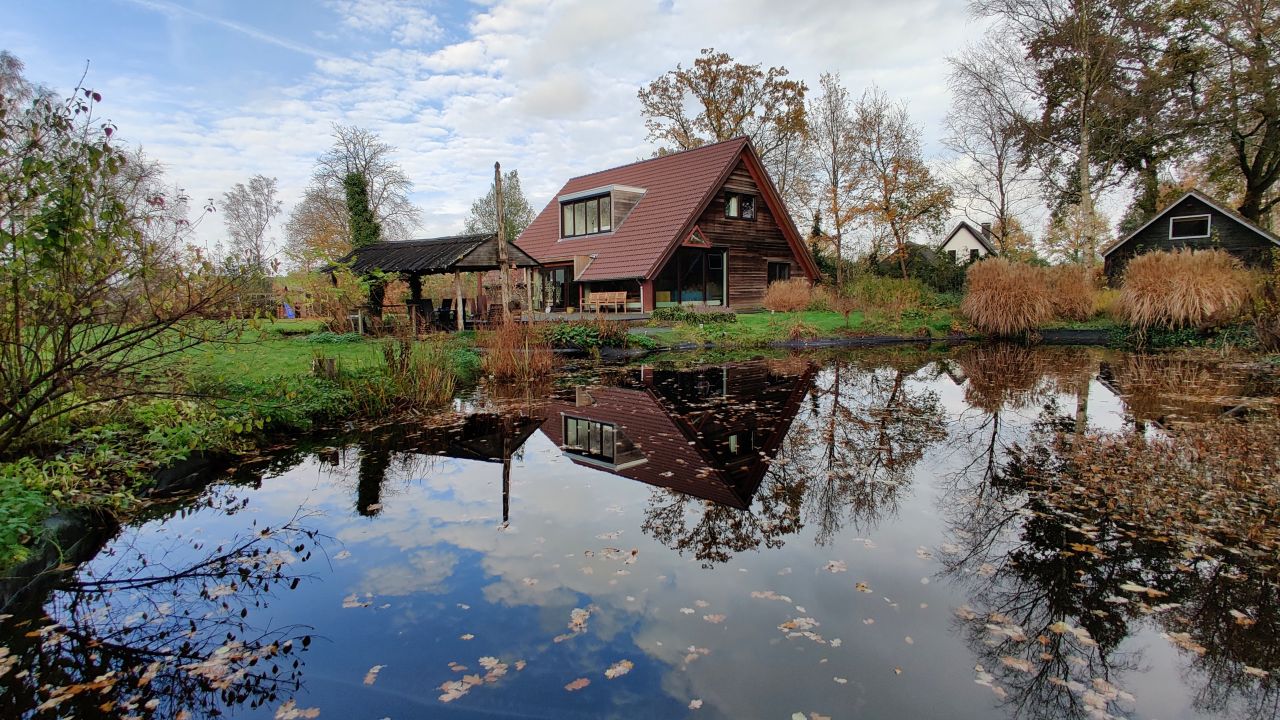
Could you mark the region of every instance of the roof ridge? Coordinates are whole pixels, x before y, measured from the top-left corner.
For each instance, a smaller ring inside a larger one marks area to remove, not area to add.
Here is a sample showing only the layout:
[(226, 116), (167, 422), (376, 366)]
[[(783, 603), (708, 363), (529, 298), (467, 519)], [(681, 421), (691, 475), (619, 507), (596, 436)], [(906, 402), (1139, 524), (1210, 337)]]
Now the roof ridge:
[(749, 136), (743, 135), (728, 139), (658, 156), (635, 161), (589, 173), (571, 177), (566, 183), (581, 179), (643, 164), (664, 160), (675, 157), (689, 154), (732, 143), (744, 143), (749, 142)]

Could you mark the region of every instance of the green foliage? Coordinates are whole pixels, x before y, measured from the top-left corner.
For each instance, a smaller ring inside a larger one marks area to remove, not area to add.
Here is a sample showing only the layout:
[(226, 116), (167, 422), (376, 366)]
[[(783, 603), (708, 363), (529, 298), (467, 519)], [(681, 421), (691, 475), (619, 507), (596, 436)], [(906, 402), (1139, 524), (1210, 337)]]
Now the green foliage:
[(681, 306), (670, 306), (655, 309), (651, 314), (651, 319), (660, 322), (699, 324), (712, 324), (735, 323), (739, 321), (737, 313), (727, 310), (694, 311)]
[(39, 535), (41, 523), (49, 511), (46, 494), (32, 484), (31, 479), (36, 474), (35, 460), (24, 458), (16, 462), (0, 466), (0, 567), (5, 567), (26, 560), (29, 554), (28, 544)]
[(381, 228), (375, 217), (370, 204), (368, 185), (368, 179), (364, 174), (357, 172), (350, 172), (343, 177), (343, 185), (350, 222), (351, 246), (355, 249), (367, 247), (380, 241)]
[[(920, 282), (937, 292), (948, 293), (958, 292), (963, 289), (967, 264), (958, 264), (950, 261), (948, 257), (935, 253), (932, 249), (913, 243), (907, 243), (907, 273), (909, 278)], [(875, 275), (901, 279), (901, 268), (896, 257), (891, 257), (872, 264), (871, 268)]]
[(603, 347), (638, 347), (644, 340), (638, 340), (639, 336), (632, 335), (623, 323), (597, 320), (589, 321), (553, 323), (544, 330), (544, 338), (554, 346), (591, 350)]
[(358, 333), (336, 333), (329, 331), (314, 332), (305, 337), (305, 341), (312, 344), (330, 345), (337, 344), (345, 344), (362, 342), (364, 340), (363, 336)]

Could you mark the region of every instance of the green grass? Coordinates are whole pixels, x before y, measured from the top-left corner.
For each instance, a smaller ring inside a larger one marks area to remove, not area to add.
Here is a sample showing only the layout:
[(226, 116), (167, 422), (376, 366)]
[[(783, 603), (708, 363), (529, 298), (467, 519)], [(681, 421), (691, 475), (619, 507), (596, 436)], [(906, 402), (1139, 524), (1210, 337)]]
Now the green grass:
[(712, 343), (729, 347), (759, 347), (792, 339), (793, 328), (802, 324), (806, 337), (829, 338), (876, 335), (914, 337), (945, 337), (956, 324), (956, 317), (949, 308), (906, 310), (897, 316), (874, 311), (851, 313), (847, 323), (843, 315), (830, 311), (808, 311), (792, 313), (777, 313), (761, 312), (739, 314), (737, 323), (721, 323), (701, 325), (690, 323), (678, 323), (666, 329), (650, 333), (650, 337), (661, 344), (669, 346), (685, 343)]

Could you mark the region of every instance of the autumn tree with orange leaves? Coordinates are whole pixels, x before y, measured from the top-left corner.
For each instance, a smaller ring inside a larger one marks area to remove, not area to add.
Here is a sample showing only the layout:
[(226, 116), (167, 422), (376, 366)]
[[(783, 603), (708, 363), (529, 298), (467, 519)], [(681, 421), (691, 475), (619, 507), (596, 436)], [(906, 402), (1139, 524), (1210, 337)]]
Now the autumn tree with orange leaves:
[(848, 210), (850, 219), (875, 231), (879, 230), (892, 239), (896, 256), (904, 279), (908, 278), (907, 261), (908, 243), (914, 234), (921, 232), (941, 232), (952, 208), (953, 191), (932, 173), (922, 157), (920, 129), (911, 123), (905, 104), (892, 100), (876, 87), (866, 91), (854, 107), (851, 145), (855, 166), (850, 183), (855, 199)]

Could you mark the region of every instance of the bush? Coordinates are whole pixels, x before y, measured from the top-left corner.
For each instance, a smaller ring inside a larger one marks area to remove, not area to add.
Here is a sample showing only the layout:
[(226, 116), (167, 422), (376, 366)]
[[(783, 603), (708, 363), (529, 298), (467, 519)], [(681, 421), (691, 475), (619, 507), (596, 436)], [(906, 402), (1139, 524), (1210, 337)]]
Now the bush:
[(1254, 334), (1261, 349), (1270, 352), (1280, 351), (1280, 290), (1277, 286), (1277, 281), (1275, 277), (1269, 277), (1256, 296), (1250, 314)]
[(1130, 260), (1125, 270), (1119, 301), (1119, 308), (1122, 319), (1140, 330), (1155, 327), (1174, 329), (1186, 327), (1202, 329), (1221, 327), (1239, 320), (1250, 303), (1256, 284), (1254, 277), (1243, 268), (1238, 260), (1227, 252), (1215, 249), (1147, 252)]
[(1110, 288), (1104, 288), (1096, 291), (1094, 295), (1093, 312), (1094, 316), (1100, 317), (1119, 318), (1119, 313), (1118, 305), (1120, 294), (1118, 290)]
[(546, 340), (556, 347), (569, 347), (588, 350), (604, 347), (628, 347), (632, 339), (624, 323), (602, 319), (597, 319), (592, 321), (575, 321), (555, 323), (547, 327), (543, 334)]
[(351, 332), (337, 333), (330, 331), (322, 331), (312, 333), (306, 336), (305, 341), (312, 344), (342, 344), (355, 343), (363, 341), (363, 337), (358, 333)]
[(966, 274), (967, 289), (960, 306), (960, 311), (980, 332), (1003, 337), (1026, 335), (1053, 316), (1053, 308), (1041, 270), (1024, 263), (1012, 262), (1003, 258), (988, 258), (971, 265)]
[(737, 314), (731, 310), (696, 310), (680, 306), (669, 306), (655, 309), (651, 315), (652, 321), (663, 322), (700, 324), (710, 324), (733, 323), (738, 322)]
[(764, 308), (774, 312), (795, 312), (804, 310), (809, 306), (812, 296), (812, 288), (808, 280), (803, 278), (793, 278), (785, 281), (776, 281), (768, 286), (763, 301)]
[(829, 286), (821, 285), (813, 288), (810, 301), (806, 309), (809, 311), (835, 311), (838, 303), (838, 294)]
[(548, 344), (532, 326), (515, 323), (509, 323), (479, 337), (480, 344), (486, 351), (482, 361), (483, 370), (498, 380), (514, 380), (525, 382), (541, 378), (551, 372), (554, 366), (554, 357)]
[(1083, 321), (1090, 319), (1094, 313), (1094, 285), (1090, 272), (1085, 267), (1075, 264), (1065, 264), (1048, 267), (1043, 270), (1054, 317), (1062, 320)]

